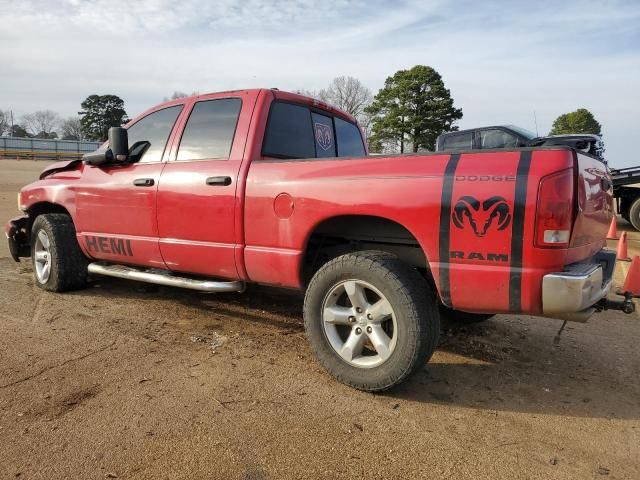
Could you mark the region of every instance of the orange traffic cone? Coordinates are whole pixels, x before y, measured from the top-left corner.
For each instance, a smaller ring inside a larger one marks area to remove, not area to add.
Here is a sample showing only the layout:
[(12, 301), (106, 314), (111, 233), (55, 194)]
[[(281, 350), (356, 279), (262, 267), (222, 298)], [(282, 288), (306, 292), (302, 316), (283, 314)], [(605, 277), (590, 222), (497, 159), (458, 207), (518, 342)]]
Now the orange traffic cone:
[(627, 233), (625, 230), (621, 235), (617, 246), (617, 250), (616, 259), (623, 261), (632, 261), (628, 256), (627, 237)]
[(629, 292), (635, 296), (640, 295), (640, 257), (634, 256), (633, 260), (630, 267), (625, 280), (622, 291), (625, 292)]
[(607, 239), (618, 239), (617, 232), (617, 226), (616, 217), (615, 215), (612, 219), (609, 231), (607, 235)]

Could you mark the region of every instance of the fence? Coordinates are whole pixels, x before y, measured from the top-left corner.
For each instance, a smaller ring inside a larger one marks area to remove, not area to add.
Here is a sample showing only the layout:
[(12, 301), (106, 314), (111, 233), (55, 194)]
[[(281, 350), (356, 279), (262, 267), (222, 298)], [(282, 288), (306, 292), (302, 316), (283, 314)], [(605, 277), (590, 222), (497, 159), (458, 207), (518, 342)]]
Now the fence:
[(79, 158), (85, 153), (95, 151), (101, 144), (101, 142), (90, 142), (66, 140), (57, 140), (30, 138), (24, 138), (0, 136), (0, 158), (9, 159), (55, 160), (70, 160)]

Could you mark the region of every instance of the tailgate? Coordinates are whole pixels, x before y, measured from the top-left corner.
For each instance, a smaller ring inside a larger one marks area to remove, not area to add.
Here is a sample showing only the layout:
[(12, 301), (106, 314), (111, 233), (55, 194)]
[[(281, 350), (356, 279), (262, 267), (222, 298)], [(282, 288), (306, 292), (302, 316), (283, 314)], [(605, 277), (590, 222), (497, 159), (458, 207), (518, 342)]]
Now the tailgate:
[(576, 152), (577, 180), (576, 190), (577, 200), (577, 210), (570, 245), (574, 255), (570, 255), (574, 260), (579, 261), (594, 254), (606, 244), (606, 237), (613, 213), (613, 192), (611, 179), (605, 164), (593, 157)]

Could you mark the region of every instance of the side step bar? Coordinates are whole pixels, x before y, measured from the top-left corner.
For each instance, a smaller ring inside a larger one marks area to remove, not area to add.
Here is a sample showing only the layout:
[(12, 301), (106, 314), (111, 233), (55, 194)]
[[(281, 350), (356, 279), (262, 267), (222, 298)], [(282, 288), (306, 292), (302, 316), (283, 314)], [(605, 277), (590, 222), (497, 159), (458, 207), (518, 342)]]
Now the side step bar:
[(88, 269), (89, 273), (102, 275), (166, 286), (185, 288), (205, 292), (243, 292), (245, 288), (244, 282), (236, 281), (222, 281), (202, 280), (183, 277), (175, 276), (170, 272), (158, 269), (141, 269), (120, 265), (96, 262), (88, 264)]

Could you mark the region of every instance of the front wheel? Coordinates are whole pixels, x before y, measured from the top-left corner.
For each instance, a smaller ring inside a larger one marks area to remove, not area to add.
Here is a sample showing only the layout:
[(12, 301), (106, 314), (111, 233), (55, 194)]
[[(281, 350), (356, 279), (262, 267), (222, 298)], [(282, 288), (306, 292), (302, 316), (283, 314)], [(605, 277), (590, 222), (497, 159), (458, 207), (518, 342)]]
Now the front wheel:
[(48, 291), (59, 292), (82, 288), (87, 282), (87, 260), (80, 249), (76, 237), (74, 225), (69, 216), (62, 214), (45, 214), (37, 217), (33, 224), (31, 234), (31, 251), (33, 267), (37, 286)]
[(325, 264), (313, 277), (306, 292), (304, 306), (305, 329), (316, 356), (322, 365), (340, 381), (358, 389), (372, 392), (385, 390), (398, 384), (424, 365), (431, 356), (437, 344), (439, 332), (439, 314), (436, 299), (423, 277), (415, 270), (390, 253), (374, 251), (363, 251), (343, 255)]

